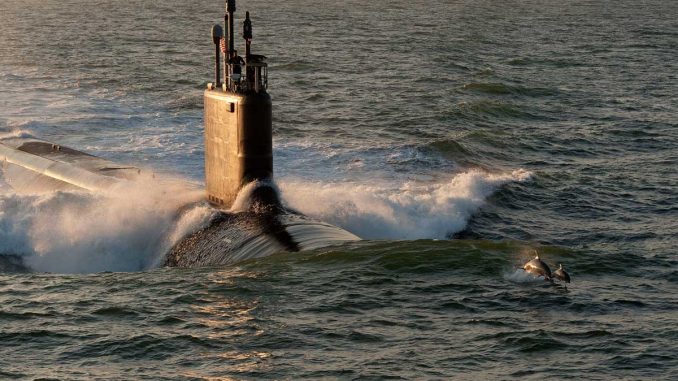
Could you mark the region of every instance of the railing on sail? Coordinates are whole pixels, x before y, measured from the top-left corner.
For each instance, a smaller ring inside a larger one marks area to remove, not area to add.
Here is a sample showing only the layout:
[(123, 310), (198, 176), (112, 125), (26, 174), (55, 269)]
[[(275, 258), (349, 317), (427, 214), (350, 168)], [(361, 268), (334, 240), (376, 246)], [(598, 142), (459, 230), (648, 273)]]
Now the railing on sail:
[[(264, 57), (252, 55), (248, 63), (243, 64), (235, 63), (229, 64), (229, 74), (224, 84), (224, 91), (229, 91), (239, 93), (257, 93), (267, 91), (268, 81), (268, 75), (267, 64), (263, 61)], [(241, 75), (244, 71), (245, 75)]]

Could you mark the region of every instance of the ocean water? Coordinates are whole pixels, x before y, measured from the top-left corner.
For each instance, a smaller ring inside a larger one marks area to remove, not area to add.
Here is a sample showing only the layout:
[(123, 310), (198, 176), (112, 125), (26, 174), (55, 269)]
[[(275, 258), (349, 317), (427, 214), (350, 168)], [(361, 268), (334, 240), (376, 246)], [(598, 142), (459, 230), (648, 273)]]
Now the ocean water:
[[(253, 52), (269, 56), (269, 88), (274, 104), (274, 148), (276, 181), (288, 206), (358, 234), (364, 241), (308, 252), (276, 255), (221, 268), (178, 269), (157, 267), (169, 246), (207, 220), (212, 210), (198, 206), (177, 222), (176, 209), (201, 197), (191, 192), (174, 192), (168, 202), (167, 190), (151, 187), (115, 196), (83, 193), (17, 194), (0, 181), (0, 379), (82, 380), (137, 379), (166, 380), (297, 379), (678, 379), (678, 120), (678, 3), (674, 1), (412, 1), (276, 2), (238, 1), (238, 26), (249, 9), (254, 27)], [(0, 136), (34, 136), (198, 184), (203, 178), (202, 92), (212, 73), (211, 25), (224, 19), (222, 1), (4, 0), (0, 4)], [(516, 269), (536, 252), (553, 267), (562, 262), (572, 277), (572, 284), (550, 284)]]

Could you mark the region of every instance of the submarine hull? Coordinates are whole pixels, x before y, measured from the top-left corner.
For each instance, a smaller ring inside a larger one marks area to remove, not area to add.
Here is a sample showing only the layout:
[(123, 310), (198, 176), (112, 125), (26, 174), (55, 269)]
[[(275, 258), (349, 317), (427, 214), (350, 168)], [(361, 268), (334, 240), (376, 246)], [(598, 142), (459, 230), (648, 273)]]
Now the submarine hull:
[(245, 260), (262, 257), (282, 252), (292, 252), (316, 249), (359, 239), (358, 237), (338, 227), (315, 220), (295, 211), (285, 208), (279, 200), (278, 193), (274, 186), (267, 182), (253, 182), (240, 192), (237, 204), (240, 210), (217, 210), (205, 228), (199, 230), (184, 238), (172, 248), (166, 256), (165, 266), (190, 267), (231, 264)]
[(139, 168), (121, 165), (77, 150), (34, 138), (8, 138), (0, 141), (0, 158), (5, 181), (18, 192), (25, 193), (33, 193), (48, 192), (58, 190), (75, 190), (104, 191), (118, 184), (139, 179), (143, 172)]
[(250, 211), (238, 213), (218, 212), (206, 227), (184, 238), (170, 250), (165, 259), (164, 266), (191, 267), (227, 265), (250, 259), (263, 257), (278, 253), (310, 250), (357, 240), (358, 237), (338, 227), (317, 221), (295, 212), (285, 210), (274, 213), (263, 213)]

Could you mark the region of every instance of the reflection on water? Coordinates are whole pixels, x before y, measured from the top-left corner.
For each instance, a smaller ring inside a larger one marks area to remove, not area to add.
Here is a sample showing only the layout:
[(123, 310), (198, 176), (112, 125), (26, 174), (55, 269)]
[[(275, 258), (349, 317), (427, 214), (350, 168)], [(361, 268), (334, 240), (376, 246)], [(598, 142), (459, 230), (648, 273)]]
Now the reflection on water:
[[(192, 319), (205, 333), (205, 337), (217, 346), (199, 355), (211, 359), (215, 363), (228, 367), (228, 372), (247, 373), (256, 371), (268, 366), (267, 361), (273, 355), (269, 352), (246, 350), (240, 351), (230, 343), (241, 341), (244, 336), (251, 337), (263, 335), (264, 331), (253, 314), (259, 306), (259, 298), (235, 297), (228, 296), (228, 294), (242, 294), (243, 288), (242, 281), (259, 279), (261, 274), (236, 268), (207, 274), (206, 285), (209, 289), (199, 298), (199, 304), (191, 304)], [(198, 370), (181, 374), (185, 377), (219, 381), (234, 380), (234, 378), (201, 374)]]
[(235, 381), (239, 379), (230, 377), (212, 376), (206, 376), (197, 372), (192, 371), (189, 371), (185, 372), (181, 372), (181, 377), (189, 379), (198, 379), (206, 381)]
[(210, 283), (222, 285), (235, 286), (237, 282), (242, 279), (256, 280), (262, 277), (263, 274), (252, 271), (247, 271), (241, 268), (236, 267), (223, 270), (220, 270), (207, 274), (207, 279)]
[(253, 322), (254, 318), (250, 313), (257, 308), (258, 301), (225, 300), (216, 298), (203, 300), (208, 304), (204, 306), (194, 306), (193, 309), (199, 318), (197, 320), (200, 324), (213, 329), (208, 337), (216, 339), (244, 334), (253, 334), (257, 335), (264, 332), (247, 323)]

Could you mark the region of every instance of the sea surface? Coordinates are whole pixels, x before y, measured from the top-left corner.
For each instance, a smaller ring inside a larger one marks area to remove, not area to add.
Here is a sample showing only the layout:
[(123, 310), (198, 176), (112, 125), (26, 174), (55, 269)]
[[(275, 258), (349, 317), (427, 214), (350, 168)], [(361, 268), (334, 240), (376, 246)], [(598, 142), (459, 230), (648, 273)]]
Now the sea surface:
[[(166, 203), (167, 193), (153, 187), (116, 196), (80, 193), (17, 194), (0, 181), (0, 379), (81, 380), (427, 379), (483, 380), (488, 379), (677, 380), (678, 374), (678, 2), (673, 0), (471, 1), (416, 0), (366, 1), (238, 1), (237, 28), (249, 9), (254, 27), (253, 52), (269, 57), (269, 92), (274, 102), (274, 148), (276, 181), (288, 206), (351, 231), (366, 240), (309, 252), (280, 254), (227, 267), (184, 269), (157, 267), (169, 247), (211, 215), (208, 206), (196, 207), (185, 222), (174, 219), (177, 204), (195, 202), (195, 194), (176, 194)], [(0, 5), (0, 137), (34, 136), (197, 184), (203, 183), (202, 91), (213, 76), (210, 26), (223, 20), (223, 1), (1, 0)], [(544, 282), (516, 269), (536, 253), (554, 269), (561, 262), (572, 276), (572, 284)]]

